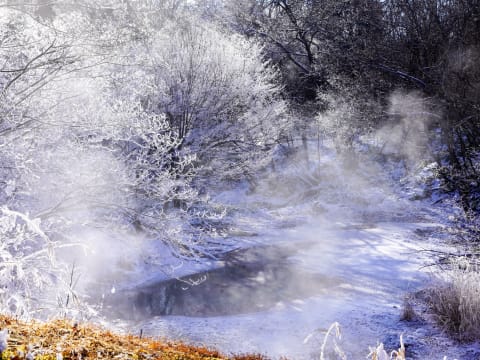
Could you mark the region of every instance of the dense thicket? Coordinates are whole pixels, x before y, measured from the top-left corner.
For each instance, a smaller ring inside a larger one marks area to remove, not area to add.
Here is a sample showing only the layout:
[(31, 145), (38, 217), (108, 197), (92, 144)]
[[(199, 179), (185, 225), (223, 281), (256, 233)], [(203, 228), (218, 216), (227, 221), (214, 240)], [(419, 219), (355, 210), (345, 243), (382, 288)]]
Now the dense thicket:
[[(355, 116), (348, 119), (348, 125), (368, 132), (385, 120), (386, 106), (392, 91), (402, 89), (405, 93), (415, 91), (419, 102), (424, 102), (425, 117), (430, 129), (441, 129), (441, 145), (437, 144), (433, 154), (439, 166), (439, 174), (443, 180), (445, 191), (459, 192), (465, 210), (479, 210), (478, 153), (480, 142), (480, 2), (476, 0), (451, 1), (447, 0), (363, 0), (335, 1), (244, 0), (228, 2), (224, 8), (226, 25), (247, 36), (256, 38), (265, 45), (265, 54), (281, 69), (290, 100), (298, 104), (316, 103), (320, 111), (327, 109), (332, 103), (332, 95), (339, 97), (354, 110)], [(415, 105), (410, 101), (406, 107), (414, 111)], [(357, 132), (350, 129), (350, 138)]]
[(270, 155), (283, 133), (288, 130), (285, 101), (281, 99), (277, 72), (263, 59), (260, 46), (254, 41), (220, 30), (217, 26), (199, 18), (194, 11), (176, 1), (83, 1), (0, 4), (0, 309), (17, 314), (26, 314), (34, 309), (62, 308), (64, 312), (77, 300), (74, 289), (79, 270), (72, 276), (74, 264), (86, 257), (91, 267), (93, 258), (106, 247), (116, 261), (121, 257), (130, 267), (141, 266), (147, 257), (152, 262), (169, 252), (180, 258), (212, 258), (230, 247), (223, 239), (219, 224), (225, 211), (210, 201), (204, 183), (247, 179), (269, 163)]
[(443, 143), (446, 147), (446, 154), (439, 154), (438, 160), (442, 165), (441, 174), (450, 190), (459, 191), (462, 197), (463, 206), (467, 210), (480, 210), (478, 175), (478, 154), (480, 139), (480, 2), (475, 0), (467, 1), (424, 1), (389, 1), (385, 3), (388, 28), (388, 40), (392, 45), (393, 54), (391, 62), (395, 67), (420, 80), (418, 85), (424, 93), (437, 99), (441, 108), (441, 116), (437, 122), (442, 131)]

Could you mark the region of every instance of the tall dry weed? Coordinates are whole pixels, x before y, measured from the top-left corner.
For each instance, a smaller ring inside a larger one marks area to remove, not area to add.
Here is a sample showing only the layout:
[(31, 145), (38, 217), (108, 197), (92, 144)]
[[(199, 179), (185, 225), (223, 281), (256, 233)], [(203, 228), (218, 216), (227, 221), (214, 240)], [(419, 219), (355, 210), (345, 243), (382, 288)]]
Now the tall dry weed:
[(443, 328), (459, 340), (464, 341), (471, 341), (480, 339), (480, 268), (478, 263), (470, 258), (462, 258), (452, 261), (451, 268), (443, 272), (435, 285), (430, 288), (428, 294), (429, 303), (437, 321)]

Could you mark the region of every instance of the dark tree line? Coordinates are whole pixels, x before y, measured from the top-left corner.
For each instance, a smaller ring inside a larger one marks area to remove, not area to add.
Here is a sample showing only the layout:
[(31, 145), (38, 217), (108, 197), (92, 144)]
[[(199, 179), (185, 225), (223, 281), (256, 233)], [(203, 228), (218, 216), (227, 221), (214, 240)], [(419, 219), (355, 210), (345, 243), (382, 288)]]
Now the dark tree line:
[(444, 151), (434, 154), (439, 166), (439, 174), (443, 180), (445, 190), (459, 192), (465, 210), (480, 210), (480, 185), (478, 180), (480, 140), (480, 0), (346, 0), (342, 1), (320, 0), (245, 0), (233, 1), (226, 5), (228, 25), (244, 35), (257, 38), (264, 44), (267, 57), (281, 69), (285, 86), (294, 104), (315, 104), (322, 109), (321, 93), (328, 92), (354, 98), (360, 113), (358, 117), (370, 120), (357, 122), (355, 126), (369, 128), (371, 121), (382, 121), (382, 114), (372, 114), (372, 106), (362, 106), (373, 99), (383, 105), (393, 89), (421, 92), (424, 97), (435, 101), (437, 116), (431, 127), (440, 129)]
[(456, 1), (416, 0), (386, 1), (387, 24), (390, 25), (389, 34), (396, 56), (392, 58), (392, 64), (422, 81), (419, 85), (425, 93), (438, 99), (442, 107), (442, 117), (438, 124), (442, 130), (443, 143), (447, 146), (447, 154), (439, 160), (442, 164), (441, 174), (449, 190), (458, 191), (462, 198), (463, 207), (467, 210), (479, 210), (478, 153), (480, 142), (480, 3), (476, 0)]

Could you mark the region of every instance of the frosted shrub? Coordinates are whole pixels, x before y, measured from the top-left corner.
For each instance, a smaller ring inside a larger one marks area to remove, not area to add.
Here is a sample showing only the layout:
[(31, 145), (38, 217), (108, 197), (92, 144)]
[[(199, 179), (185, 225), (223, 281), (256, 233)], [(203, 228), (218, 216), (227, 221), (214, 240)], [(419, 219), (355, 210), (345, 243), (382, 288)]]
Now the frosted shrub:
[(54, 251), (55, 245), (45, 234), (41, 228), (40, 219), (30, 219), (27, 215), (2, 207), (0, 211), (0, 311), (23, 316), (31, 308), (30, 303), (38, 301), (44, 287), (57, 281), (60, 273), (55, 267)]
[(432, 309), (439, 324), (459, 339), (465, 341), (475, 340), (480, 338), (480, 274), (478, 264), (472, 262), (465, 258), (454, 261), (452, 269), (444, 273), (438, 284), (432, 287), (429, 292), (429, 301)]

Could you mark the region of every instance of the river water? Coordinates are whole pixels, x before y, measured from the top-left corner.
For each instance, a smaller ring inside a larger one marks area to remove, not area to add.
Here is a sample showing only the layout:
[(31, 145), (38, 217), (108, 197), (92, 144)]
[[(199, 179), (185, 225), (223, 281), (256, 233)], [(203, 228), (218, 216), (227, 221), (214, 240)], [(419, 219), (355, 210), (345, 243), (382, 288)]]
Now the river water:
[(433, 232), (437, 225), (424, 220), (408, 222), (372, 222), (364, 223), (306, 224), (295, 228), (281, 230), (281, 240), (269, 245), (260, 245), (230, 252), (217, 268), (182, 278), (150, 283), (117, 293), (106, 300), (105, 308), (111, 318), (121, 319), (129, 330), (147, 335), (215, 347), (222, 351), (239, 353), (252, 352), (263, 353), (275, 357), (286, 355), (293, 359), (317, 357), (324, 331), (336, 320), (342, 325), (343, 340), (339, 340), (346, 354), (368, 353), (368, 346), (398, 338), (409, 327), (399, 320), (404, 294), (423, 288), (428, 279), (428, 275), (420, 270), (428, 259), (422, 255), (425, 234)]

